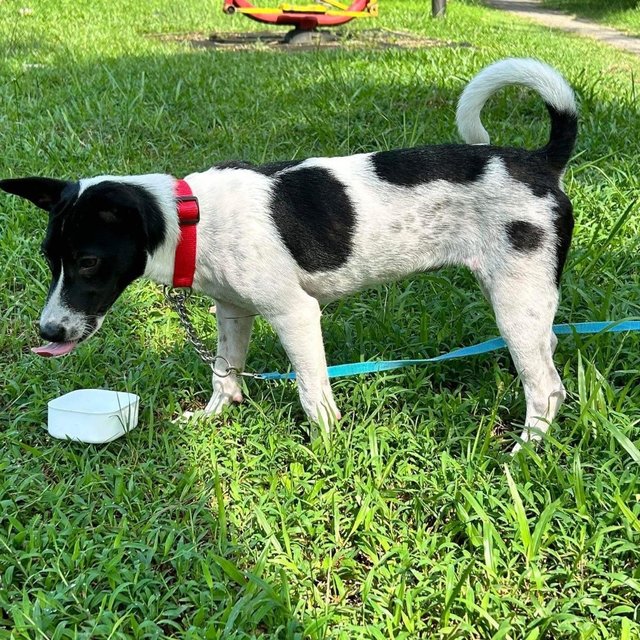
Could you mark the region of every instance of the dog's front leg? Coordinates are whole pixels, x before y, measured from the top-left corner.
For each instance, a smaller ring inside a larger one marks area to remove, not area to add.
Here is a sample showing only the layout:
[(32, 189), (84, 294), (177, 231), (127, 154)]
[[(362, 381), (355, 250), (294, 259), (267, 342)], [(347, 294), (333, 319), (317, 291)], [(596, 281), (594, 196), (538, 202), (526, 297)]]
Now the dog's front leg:
[(215, 363), (213, 377), (213, 394), (205, 409), (206, 413), (217, 414), (221, 412), (223, 407), (233, 402), (242, 402), (242, 392), (235, 372), (228, 373), (228, 366), (241, 371), (244, 367), (254, 318), (251, 312), (229, 303), (217, 301), (216, 308), (218, 335), (218, 346), (217, 355), (221, 357)]
[(341, 417), (334, 401), (327, 374), (327, 368), (320, 321), (321, 313), (318, 302), (314, 298), (302, 293), (292, 303), (290, 310), (283, 314), (271, 315), (267, 318), (277, 332), (296, 374), (300, 399), (303, 408), (309, 419), (318, 424), (328, 431), (333, 423)]

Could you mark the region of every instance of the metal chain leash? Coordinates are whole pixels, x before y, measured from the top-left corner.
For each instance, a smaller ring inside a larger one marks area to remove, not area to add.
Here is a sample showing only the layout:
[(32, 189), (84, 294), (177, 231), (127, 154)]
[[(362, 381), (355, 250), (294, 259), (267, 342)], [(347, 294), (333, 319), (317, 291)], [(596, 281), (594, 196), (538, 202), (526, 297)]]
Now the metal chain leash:
[[(224, 378), (233, 373), (237, 375), (248, 377), (259, 378), (260, 375), (241, 371), (235, 367), (231, 366), (228, 360), (222, 356), (214, 354), (202, 341), (198, 336), (196, 330), (189, 317), (187, 306), (187, 301), (191, 295), (191, 291), (184, 289), (165, 287), (165, 297), (170, 306), (176, 311), (187, 335), (189, 341), (204, 363), (208, 365), (217, 377)], [(217, 362), (222, 362), (225, 367), (225, 371), (221, 372), (215, 368)]]

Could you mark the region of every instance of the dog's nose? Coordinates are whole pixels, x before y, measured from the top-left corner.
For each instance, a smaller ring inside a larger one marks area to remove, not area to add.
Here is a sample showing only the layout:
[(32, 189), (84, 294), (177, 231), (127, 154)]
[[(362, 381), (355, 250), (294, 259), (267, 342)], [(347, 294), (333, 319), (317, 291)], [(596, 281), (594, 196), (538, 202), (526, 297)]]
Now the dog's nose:
[(66, 332), (63, 326), (56, 323), (48, 322), (40, 325), (40, 334), (43, 339), (52, 342), (64, 342), (66, 337)]

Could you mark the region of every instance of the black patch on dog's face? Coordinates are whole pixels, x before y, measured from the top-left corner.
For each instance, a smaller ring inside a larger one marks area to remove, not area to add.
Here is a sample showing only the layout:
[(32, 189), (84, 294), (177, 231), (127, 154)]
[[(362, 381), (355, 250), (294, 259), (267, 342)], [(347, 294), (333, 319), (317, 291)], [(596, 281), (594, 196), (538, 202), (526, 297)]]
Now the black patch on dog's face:
[(343, 265), (348, 259), (351, 253), (352, 238), (355, 222), (355, 211), (343, 183), (336, 179), (327, 169), (316, 167), (303, 167), (275, 177), (271, 207), (271, 215), (279, 234), (292, 256), (301, 267), (309, 272), (336, 269)]
[(77, 199), (79, 191), (79, 183), (69, 182), (66, 187), (62, 190), (58, 201), (50, 203), (49, 222), (44, 240), (41, 246), (41, 252), (47, 263), (50, 269), (52, 277), (47, 297), (49, 299), (59, 280), (62, 268), (62, 262), (59, 258), (56, 251), (48, 251), (47, 247), (60, 240), (60, 233), (55, 231), (57, 226), (54, 222), (61, 221), (66, 211)]
[(57, 285), (62, 268), (64, 275), (60, 295), (63, 303), (72, 310), (84, 315), (89, 319), (103, 316), (127, 286), (144, 272), (148, 253), (153, 252), (165, 238), (165, 223), (158, 204), (152, 195), (142, 187), (113, 181), (105, 181), (89, 187), (78, 197), (79, 185), (75, 184), (64, 191), (61, 199), (50, 211), (48, 226), (42, 249), (52, 271), (50, 294)]
[(557, 203), (554, 209), (554, 226), (557, 236), (556, 286), (559, 286), (561, 276), (568, 253), (570, 247), (574, 225), (573, 211), (572, 205), (568, 197), (564, 193), (560, 192), (556, 195)]
[(509, 241), (513, 248), (521, 252), (533, 252), (541, 246), (545, 234), (543, 229), (539, 226), (526, 221), (512, 221), (506, 224), (506, 233)]
[(371, 157), (374, 169), (378, 178), (398, 186), (410, 187), (438, 180), (444, 180), (454, 183), (470, 183), (479, 179), (484, 171), (488, 160), (488, 154), (474, 151), (474, 147), (461, 145), (439, 145), (418, 148), (387, 151), (374, 153)]

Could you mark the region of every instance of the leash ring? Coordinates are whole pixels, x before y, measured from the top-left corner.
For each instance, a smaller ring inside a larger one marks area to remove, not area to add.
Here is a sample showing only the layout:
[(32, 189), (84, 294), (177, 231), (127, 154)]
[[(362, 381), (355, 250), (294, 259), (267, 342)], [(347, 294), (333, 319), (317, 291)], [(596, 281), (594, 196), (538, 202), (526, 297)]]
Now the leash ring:
[[(215, 355), (212, 359), (210, 363), (213, 372), (217, 377), (224, 378), (228, 377), (232, 373), (238, 373), (237, 368), (233, 367), (230, 363), (224, 356), (220, 355)], [(226, 370), (222, 373), (216, 370), (216, 364), (219, 360), (223, 362), (225, 369)]]

